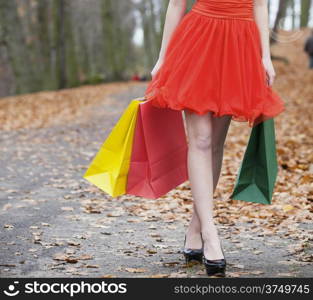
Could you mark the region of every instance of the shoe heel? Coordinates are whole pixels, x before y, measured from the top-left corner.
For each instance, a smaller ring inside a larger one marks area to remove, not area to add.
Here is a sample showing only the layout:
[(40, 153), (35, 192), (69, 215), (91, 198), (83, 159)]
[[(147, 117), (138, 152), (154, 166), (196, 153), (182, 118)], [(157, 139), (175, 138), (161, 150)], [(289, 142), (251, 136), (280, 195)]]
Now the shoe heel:
[[(222, 245), (220, 240), (221, 249), (224, 257), (223, 259), (211, 260), (209, 260), (205, 258), (204, 253), (203, 256), (203, 263), (206, 269), (206, 272), (208, 276), (226, 277), (226, 260)], [(201, 237), (203, 241), (202, 235), (201, 233)]]
[(206, 264), (206, 272), (208, 276), (214, 276), (225, 277), (226, 267), (227, 266), (212, 266), (214, 265), (207, 266)]

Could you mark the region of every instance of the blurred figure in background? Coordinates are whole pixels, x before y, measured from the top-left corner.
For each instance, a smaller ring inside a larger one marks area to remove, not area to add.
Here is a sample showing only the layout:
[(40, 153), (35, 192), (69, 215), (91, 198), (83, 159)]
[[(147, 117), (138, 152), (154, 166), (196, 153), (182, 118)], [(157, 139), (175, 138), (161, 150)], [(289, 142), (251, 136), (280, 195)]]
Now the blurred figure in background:
[(149, 79), (147, 75), (143, 74), (145, 75), (139, 75), (138, 73), (134, 73), (132, 77), (131, 78), (132, 81), (147, 81)]
[(132, 81), (140, 81), (140, 75), (139, 77), (138, 73), (134, 73), (132, 77), (131, 78)]
[(309, 58), (309, 68), (312, 69), (313, 69), (313, 31), (312, 29), (311, 34), (308, 39), (307, 39), (305, 44), (304, 51), (308, 54)]
[(146, 75), (142, 75), (140, 79), (142, 81), (148, 81), (149, 77)]

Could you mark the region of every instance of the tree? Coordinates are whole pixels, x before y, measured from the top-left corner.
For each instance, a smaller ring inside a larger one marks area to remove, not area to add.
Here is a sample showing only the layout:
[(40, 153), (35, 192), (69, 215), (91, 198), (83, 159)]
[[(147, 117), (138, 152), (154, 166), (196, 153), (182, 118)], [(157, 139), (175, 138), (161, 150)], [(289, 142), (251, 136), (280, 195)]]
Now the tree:
[(312, 0), (302, 0), (301, 3), (301, 14), (300, 23), (300, 27), (307, 27), (309, 22), (310, 16), (310, 11), (312, 4)]
[(23, 27), (17, 9), (17, 3), (15, 0), (5, 1), (1, 0), (0, 3), (0, 16), (1, 38), (1, 44), (6, 50), (7, 55), (14, 77), (16, 93), (21, 93), (35, 91), (38, 87), (34, 70), (34, 67), (31, 62), (29, 49), (25, 39)]
[[(279, 0), (279, 6), (275, 21), (273, 29), (273, 31), (276, 35), (277, 34), (279, 27), (279, 25), (281, 21), (286, 15), (288, 5), (290, 0)], [(276, 41), (272, 36), (271, 39), (271, 43), (275, 43)]]
[(54, 64), (55, 72), (55, 76), (57, 83), (57, 88), (61, 89), (67, 86), (66, 69), (66, 52), (65, 29), (65, 0), (55, 0), (53, 8), (53, 30), (54, 28), (53, 41), (54, 58), (55, 66)]

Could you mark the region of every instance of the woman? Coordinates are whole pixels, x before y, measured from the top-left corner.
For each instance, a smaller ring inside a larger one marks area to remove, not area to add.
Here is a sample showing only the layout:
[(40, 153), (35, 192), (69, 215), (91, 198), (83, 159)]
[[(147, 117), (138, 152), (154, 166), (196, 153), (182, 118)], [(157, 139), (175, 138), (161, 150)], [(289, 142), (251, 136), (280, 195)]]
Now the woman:
[(185, 15), (186, 0), (170, 0), (166, 17), (162, 43), (159, 58), (151, 73), (152, 79), (145, 92), (145, 97), (157, 107), (166, 107), (184, 111), (189, 144), (188, 155), (188, 170), (194, 204), (194, 212), (185, 237), (184, 253), (186, 261), (195, 260), (203, 261), (208, 275), (225, 276), (226, 262), (213, 217), (213, 194), (218, 182), (222, 164), (224, 143), (231, 120), (247, 122), (250, 127), (277, 115), (284, 110), (284, 102), (271, 89), (275, 76), (270, 54), (267, 0), (196, 0), (191, 10)]

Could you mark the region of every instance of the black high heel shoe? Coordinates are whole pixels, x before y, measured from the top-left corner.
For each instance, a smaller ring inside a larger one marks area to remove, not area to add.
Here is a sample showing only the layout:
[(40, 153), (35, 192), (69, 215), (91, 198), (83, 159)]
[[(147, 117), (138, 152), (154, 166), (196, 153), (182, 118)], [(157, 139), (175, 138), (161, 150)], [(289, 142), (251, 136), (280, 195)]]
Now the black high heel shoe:
[[(187, 264), (191, 261), (195, 261), (202, 262), (203, 252), (203, 246), (201, 249), (197, 249), (185, 248), (184, 246), (184, 249), (182, 251), (185, 258), (186, 265)], [(186, 234), (185, 236), (184, 245), (186, 244)]]
[[(208, 276), (212, 276), (225, 277), (226, 267), (226, 260), (225, 255), (221, 244), (221, 249), (224, 256), (224, 259), (210, 260), (206, 258), (205, 257), (203, 253), (203, 264), (205, 265), (206, 271)], [(201, 237), (202, 239), (202, 235), (201, 233)]]

